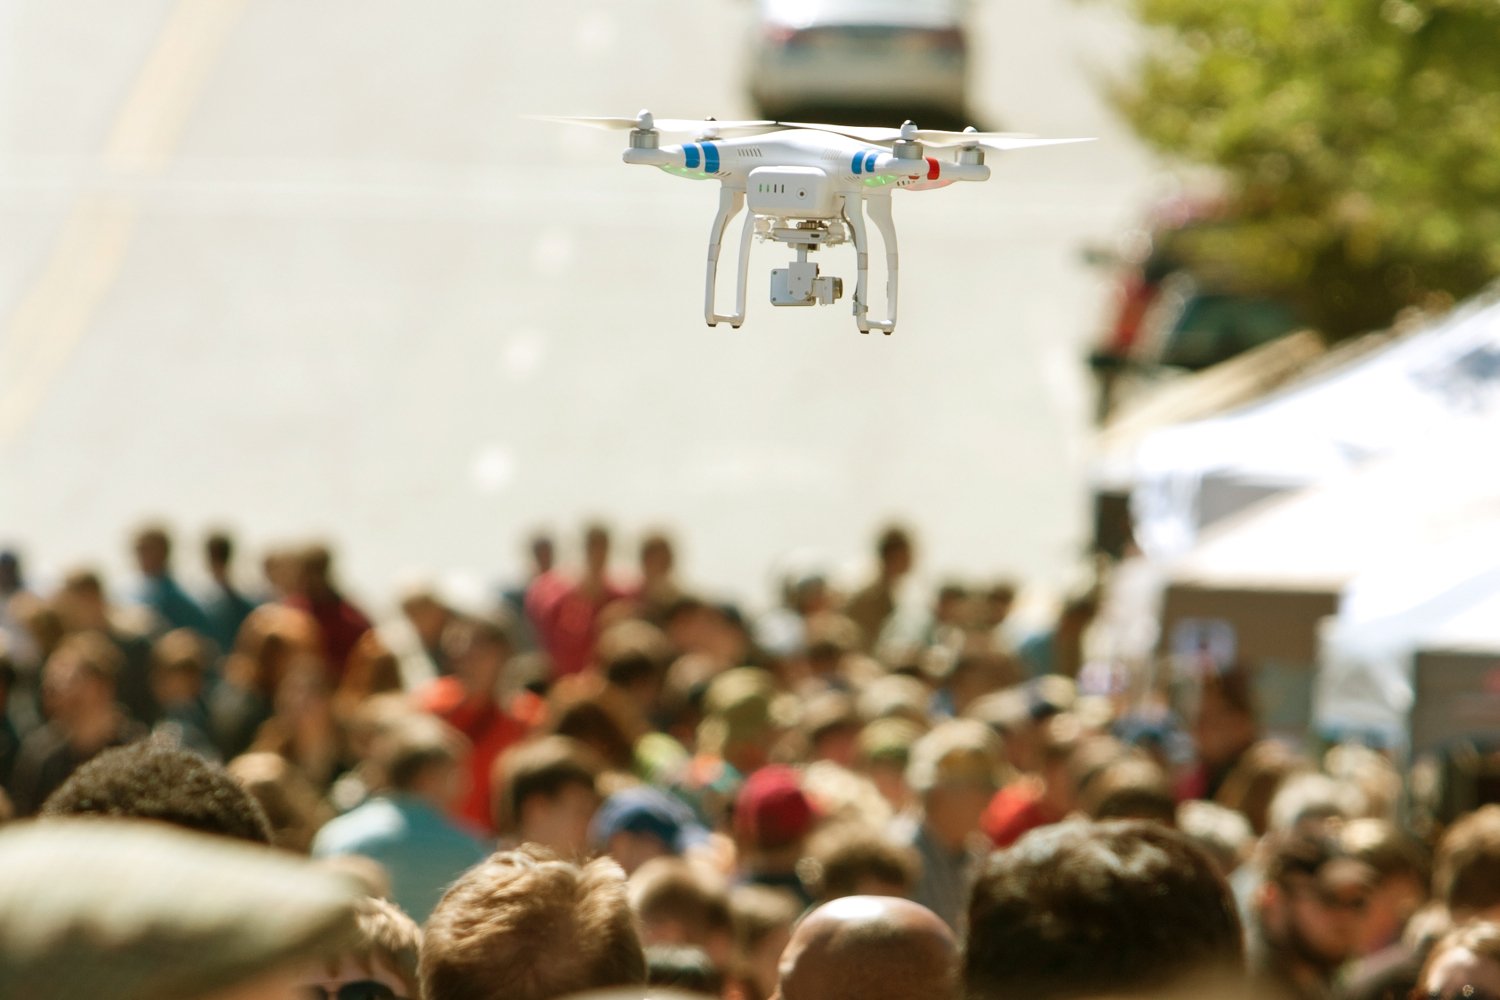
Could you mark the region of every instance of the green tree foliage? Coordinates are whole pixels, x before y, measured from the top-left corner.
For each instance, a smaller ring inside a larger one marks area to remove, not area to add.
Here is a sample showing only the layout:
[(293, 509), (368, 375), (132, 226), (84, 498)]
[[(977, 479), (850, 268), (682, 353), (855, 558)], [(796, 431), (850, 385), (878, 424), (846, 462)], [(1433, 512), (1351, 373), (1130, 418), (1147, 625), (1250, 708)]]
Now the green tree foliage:
[(1227, 185), (1228, 222), (1186, 234), (1178, 250), (1249, 291), (1293, 300), (1310, 322), (1334, 338), (1385, 325), (1400, 308), (1440, 293), (1463, 298), (1500, 273), (1500, 0), (1123, 0), (1148, 27), (1147, 50), (1135, 76), (1116, 91), (1117, 102), (1139, 134), (1170, 158), (1219, 168)]

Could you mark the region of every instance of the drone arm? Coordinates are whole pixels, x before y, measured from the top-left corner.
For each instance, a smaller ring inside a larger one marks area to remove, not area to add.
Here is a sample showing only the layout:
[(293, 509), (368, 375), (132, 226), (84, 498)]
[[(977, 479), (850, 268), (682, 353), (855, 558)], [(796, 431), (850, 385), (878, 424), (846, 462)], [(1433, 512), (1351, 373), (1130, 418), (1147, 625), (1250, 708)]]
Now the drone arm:
[(716, 312), (716, 279), (723, 238), (729, 221), (743, 209), (745, 198), (743, 190), (724, 185), (721, 188), (719, 206), (711, 229), (708, 249), (705, 296), (705, 320), (711, 327), (722, 321), (738, 328), (743, 322), (745, 314), (746, 276), (748, 265), (748, 247), (751, 230), (749, 217), (741, 242), (735, 314), (722, 316)]

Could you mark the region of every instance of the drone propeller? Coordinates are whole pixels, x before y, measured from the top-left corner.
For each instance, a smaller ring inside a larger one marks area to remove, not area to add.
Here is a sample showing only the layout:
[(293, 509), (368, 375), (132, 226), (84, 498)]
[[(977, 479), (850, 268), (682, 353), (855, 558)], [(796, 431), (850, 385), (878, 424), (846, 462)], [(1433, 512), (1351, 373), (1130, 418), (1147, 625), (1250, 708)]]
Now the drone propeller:
[(535, 120), (554, 122), (610, 130), (626, 130), (705, 134), (749, 133), (779, 130), (782, 126), (773, 121), (757, 120), (741, 120), (719, 121), (711, 118), (698, 120), (669, 118), (657, 118), (648, 111), (644, 110), (634, 117), (598, 117), (531, 115), (525, 117)]
[(920, 142), (933, 148), (969, 147), (978, 146), (1000, 151), (1077, 142), (1093, 141), (1089, 138), (1048, 139), (1021, 133), (981, 132), (971, 128), (959, 131), (918, 128), (909, 120), (899, 128), (850, 126), (809, 123), (780, 123), (789, 128), (801, 128), (825, 131), (879, 144), (890, 144), (900, 140)]

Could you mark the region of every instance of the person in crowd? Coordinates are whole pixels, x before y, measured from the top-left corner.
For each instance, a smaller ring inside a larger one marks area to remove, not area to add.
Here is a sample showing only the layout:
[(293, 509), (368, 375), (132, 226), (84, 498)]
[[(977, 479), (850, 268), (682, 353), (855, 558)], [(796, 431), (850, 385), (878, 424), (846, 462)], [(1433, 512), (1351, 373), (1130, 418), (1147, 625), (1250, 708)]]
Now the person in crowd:
[(528, 598), (533, 586), (542, 581), (544, 589), (550, 584), (556, 563), (556, 545), (551, 532), (538, 530), (527, 538), (526, 547), (531, 566), (528, 578), (500, 591), (500, 605), (513, 616), (516, 622), (516, 635), (517, 649), (528, 653), (538, 651), (540, 644), (535, 623), (530, 616)]
[(48, 607), (48, 602), (44, 601), (28, 587), (21, 554), (13, 548), (0, 548), (0, 650), (16, 670), (32, 673), (50, 650), (43, 650), (37, 631), (28, 625), (28, 621)]
[(755, 885), (733, 888), (730, 897), (730, 908), (733, 931), (733, 945), (724, 993), (725, 1000), (770, 1000), (775, 994), (779, 977), (779, 959), (790, 939), (793, 925), (806, 906), (795, 895), (785, 890)]
[(906, 779), (911, 749), (925, 731), (925, 724), (906, 717), (890, 716), (874, 718), (861, 729), (857, 742), (855, 770), (869, 779), (885, 799), (893, 814), (899, 815), (916, 808), (916, 799)]
[(226, 764), (227, 771), (259, 804), (269, 823), (271, 844), (298, 854), (308, 854), (317, 831), (333, 817), (333, 812), (306, 775), (279, 754), (264, 752), (243, 754)]
[(1097, 593), (1091, 592), (1073, 595), (1065, 600), (1052, 627), (1028, 637), (1018, 644), (1016, 652), (1028, 675), (1032, 678), (1054, 674), (1076, 679), (1083, 664), (1083, 644), (1088, 628), (1098, 613), (1099, 601)]
[(150, 656), (152, 637), (159, 630), (160, 622), (150, 610), (141, 605), (115, 606), (108, 600), (102, 578), (90, 569), (69, 572), (52, 600), (61, 628), (56, 642), (48, 642), (50, 656), (67, 636), (80, 632), (95, 632), (107, 638), (120, 654), (115, 672), (115, 697), (130, 718), (147, 725), (155, 721), (159, 712), (150, 687)]
[(19, 679), (19, 674), (15, 658), (9, 652), (4, 637), (0, 634), (0, 790), (10, 788), (15, 763), (21, 746), (21, 731), (11, 713), (11, 698)]
[(1462, 925), (1447, 934), (1436, 943), (1419, 976), (1413, 997), (1423, 1000), (1485, 1000), (1500, 996), (1500, 924), (1490, 920), (1482, 920)]
[(508, 842), (538, 845), (563, 858), (574, 859), (586, 856), (590, 825), (601, 801), (598, 784), (604, 767), (597, 755), (575, 740), (560, 736), (549, 736), (516, 746), (496, 762), (492, 800), (496, 808), (496, 827)]
[(692, 847), (706, 842), (710, 832), (699, 823), (685, 804), (658, 788), (642, 785), (622, 789), (613, 793), (604, 800), (592, 819), (589, 832), (589, 843), (594, 851), (612, 857), (629, 876), (644, 864), (656, 858), (682, 856)]
[[(1439, 935), (1448, 928), (1475, 920), (1500, 918), (1500, 805), (1488, 804), (1462, 816), (1446, 830), (1438, 844), (1432, 865), (1432, 906), (1427, 913), (1415, 916), (1401, 940), (1366, 959), (1353, 969), (1343, 995), (1353, 1000), (1407, 1000), (1417, 985), (1418, 976)], [(1358, 844), (1357, 834), (1350, 837)]]
[(668, 533), (659, 530), (647, 533), (642, 539), (638, 551), (638, 557), (641, 579), (633, 595), (637, 615), (647, 622), (658, 625), (664, 623), (670, 611), (687, 594), (675, 576), (676, 560), (675, 547)]
[(209, 694), (209, 713), (215, 740), (226, 761), (248, 750), (263, 723), (273, 716), (278, 690), (284, 677), (297, 670), (325, 671), (317, 626), (310, 615), (281, 604), (269, 603), (256, 608), (246, 620), (233, 649), (223, 664), (222, 679)]
[(169, 629), (190, 628), (205, 636), (211, 634), (210, 622), (202, 607), (181, 587), (171, 573), (171, 540), (166, 528), (153, 523), (138, 530), (133, 539), (133, 552), (141, 579), (135, 593), (137, 602), (151, 609)]
[(1170, 778), (1162, 767), (1146, 753), (1132, 748), (1102, 766), (1079, 795), (1079, 809), (1085, 816), (1098, 821), (1114, 819), (1135, 819), (1152, 820), (1170, 827), (1176, 825), (1177, 803), (1173, 797)]
[(153, 643), (151, 659), (151, 687), (160, 715), (153, 730), (185, 748), (213, 759), (219, 759), (219, 750), (211, 734), (212, 726), (204, 697), (205, 679), (209, 669), (210, 651), (208, 640), (192, 630), (183, 628), (169, 632)]
[(669, 988), (674, 991), (672, 996), (681, 998), (696, 997), (719, 997), (724, 987), (724, 975), (702, 948), (690, 945), (649, 945), (644, 948), (647, 965), (647, 984), (652, 987), (649, 996), (661, 997), (660, 989)]
[(876, 544), (878, 567), (875, 577), (854, 593), (845, 605), (844, 612), (860, 630), (860, 646), (866, 653), (876, 648), (886, 624), (897, 610), (900, 584), (910, 573), (915, 562), (914, 545), (910, 534), (904, 527), (893, 525), (881, 531)]
[(1241, 814), (1216, 803), (1199, 800), (1189, 800), (1179, 804), (1176, 813), (1176, 827), (1191, 839), (1214, 860), (1222, 875), (1228, 880), (1246, 862), (1256, 842), (1256, 838), (1247, 818)]
[(311, 844), (314, 858), (353, 853), (367, 855), (384, 865), (391, 875), (393, 901), (416, 920), (425, 920), (446, 888), (459, 874), (485, 857), (485, 846), (446, 817), (462, 790), (466, 772), (464, 756), (468, 752), (461, 736), (434, 718), (415, 716), (396, 724), (378, 738), (374, 751), (377, 766), (384, 779), (379, 791), (362, 805), (324, 825)]
[(40, 814), (44, 817), (73, 816), (128, 817), (167, 823), (187, 829), (263, 844), (271, 844), (270, 825), (258, 802), (222, 767), (156, 736), (102, 752), (76, 770), (43, 804)]
[(1064, 1000), (1100, 997), (1159, 997), (1175, 989), (1204, 991), (1196, 995), (1215, 996), (1244, 976), (1242, 929), (1228, 888), (1212, 861), (1182, 834), (1148, 821), (1116, 821), (1098, 824), (1074, 821), (1032, 831), (1010, 849), (991, 855), (977, 879), (967, 913), (968, 938), (963, 961), (963, 989), (968, 1000)]
[(923, 868), (912, 899), (938, 914), (951, 927), (958, 928), (973, 875), (981, 855), (975, 842), (986, 807), (995, 793), (1000, 775), (1000, 745), (992, 730), (974, 719), (944, 721), (924, 736), (913, 746), (907, 780), (921, 802), (917, 815), (898, 820), (898, 842), (915, 848), (921, 859)]
[(529, 845), (518, 850), (498, 852), (464, 874), (443, 897), (425, 925), (420, 967), (424, 1000), (549, 1000), (588, 990), (645, 985), (647, 973), (645, 955), (628, 901), (625, 877), (617, 865), (603, 858), (582, 865), (562, 860), (543, 849)]
[(810, 905), (814, 898), (803, 882), (798, 870), (805, 842), (817, 822), (818, 815), (802, 787), (800, 776), (794, 769), (779, 765), (769, 765), (751, 774), (739, 791), (733, 811), (734, 836), (737, 853), (740, 883), (784, 890), (795, 896), (803, 906)]
[(221, 655), (226, 654), (233, 648), (241, 626), (258, 603), (242, 590), (234, 578), (233, 565), (235, 550), (234, 538), (226, 531), (221, 529), (210, 532), (204, 541), (204, 556), (211, 583), (201, 605), (207, 618), (206, 637), (213, 642)]
[(249, 748), (250, 752), (272, 752), (281, 755), (294, 765), (323, 793), (327, 793), (336, 781), (357, 762), (346, 732), (336, 713), (327, 675), (320, 659), (305, 656), (289, 665), (276, 688), (272, 714), (259, 727)]
[(884, 896), (846, 896), (815, 908), (799, 921), (779, 961), (777, 1000), (942, 1000), (956, 998), (959, 949), (952, 929), (932, 911), (908, 900)]
[(343, 950), (356, 941), (357, 890), (345, 879), (286, 853), (158, 823), (123, 820), (60, 818), (0, 828), (0, 997), (57, 1000), (302, 1000), (306, 963)]
[(554, 571), (535, 581), (528, 590), (526, 610), (551, 661), (553, 680), (581, 672), (592, 665), (601, 614), (609, 604), (628, 599), (630, 593), (609, 574), (611, 534), (602, 523), (586, 525), (584, 533), (585, 568), (579, 579), (570, 581)]
[(807, 880), (816, 902), (821, 904), (846, 896), (889, 896), (909, 898), (915, 889), (921, 870), (920, 858), (914, 849), (897, 843), (879, 829), (854, 823), (843, 823), (821, 829), (810, 839), (805, 866), (810, 873)]
[(324, 545), (314, 544), (297, 553), (295, 587), (285, 599), (286, 605), (310, 615), (316, 624), (331, 688), (342, 678), (350, 654), (358, 640), (373, 627), (370, 618), (343, 594), (335, 582), (332, 551)]
[(320, 1000), (422, 1000), (419, 972), (422, 932), (418, 925), (398, 907), (383, 898), (364, 898), (357, 903), (355, 936), (352, 942), (341, 949), (324, 955), (304, 967), (299, 985), (303, 996)]
[(1400, 942), (1408, 923), (1428, 901), (1430, 875), (1421, 845), (1394, 823), (1388, 820), (1366, 817), (1352, 820), (1341, 830), (1341, 839), (1352, 855), (1367, 864), (1375, 872), (1375, 882), (1371, 890), (1357, 954), (1363, 958), (1384, 950)]
[(1331, 996), (1339, 970), (1357, 954), (1363, 923), (1376, 877), (1375, 870), (1348, 850), (1336, 825), (1311, 825), (1274, 835), (1266, 850), (1265, 879), (1254, 899), (1249, 971), (1260, 995), (1269, 1000), (1317, 1000)]
[(494, 833), (490, 775), (501, 754), (527, 736), (527, 726), (508, 712), (501, 702), (501, 680), (513, 647), (509, 622), (498, 616), (457, 618), (450, 622), (443, 638), (444, 659), (453, 666), (450, 675), (437, 678), (415, 696), (419, 706), (457, 729), (471, 743), (469, 788), (459, 802), (456, 817), (479, 831)]
[(629, 876), (629, 896), (632, 909), (638, 918), (642, 942), (647, 946), (684, 946), (702, 949), (721, 976), (731, 967), (734, 940), (728, 884), (718, 872), (708, 866), (673, 857), (661, 857), (646, 862)]
[(407, 584), (398, 600), (399, 614), (377, 626), (375, 632), (381, 644), (396, 658), (401, 689), (411, 692), (420, 692), (438, 678), (452, 674), (452, 668), (444, 647), (444, 634), (458, 616), (440, 596), (435, 587), (425, 582)]
[(100, 632), (84, 632), (67, 637), (45, 663), (43, 674), (43, 699), (51, 721), (27, 736), (19, 751), (9, 793), (19, 816), (30, 816), (81, 765), (109, 747), (122, 746), (146, 735), (143, 725), (127, 717), (115, 703), (116, 685), (123, 659), (117, 648)]
[(1249, 671), (1242, 667), (1231, 667), (1221, 672), (1210, 672), (1201, 679), (1197, 709), (1191, 728), (1197, 763), (1196, 769), (1183, 780), (1178, 797), (1214, 799), (1241, 759), (1260, 737), (1260, 728)]

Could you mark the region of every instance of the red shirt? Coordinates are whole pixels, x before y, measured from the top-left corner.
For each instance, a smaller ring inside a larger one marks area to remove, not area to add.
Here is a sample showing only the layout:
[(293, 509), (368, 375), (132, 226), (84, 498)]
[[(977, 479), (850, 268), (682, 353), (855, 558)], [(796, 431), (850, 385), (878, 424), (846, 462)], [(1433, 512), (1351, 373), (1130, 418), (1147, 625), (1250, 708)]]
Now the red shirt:
[(528, 727), (506, 712), (493, 700), (473, 698), (456, 677), (449, 676), (436, 679), (418, 694), (417, 703), (424, 710), (439, 717), (464, 734), (473, 745), (470, 760), (471, 780), (469, 789), (456, 808), (454, 815), (478, 829), (492, 833), (495, 829), (491, 807), (491, 771), (495, 761), (505, 750), (524, 739), (528, 733)]
[(552, 663), (552, 680), (583, 671), (593, 663), (599, 613), (609, 604), (628, 596), (625, 590), (606, 582), (601, 595), (587, 594), (581, 585), (571, 582), (553, 571), (536, 578), (528, 590), (526, 598), (526, 610)]

